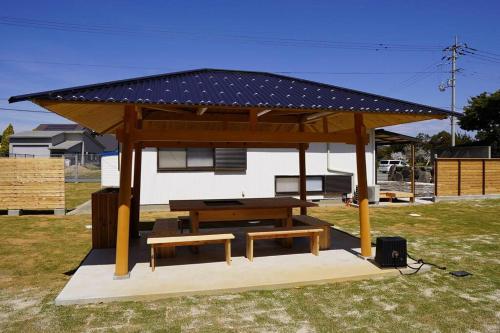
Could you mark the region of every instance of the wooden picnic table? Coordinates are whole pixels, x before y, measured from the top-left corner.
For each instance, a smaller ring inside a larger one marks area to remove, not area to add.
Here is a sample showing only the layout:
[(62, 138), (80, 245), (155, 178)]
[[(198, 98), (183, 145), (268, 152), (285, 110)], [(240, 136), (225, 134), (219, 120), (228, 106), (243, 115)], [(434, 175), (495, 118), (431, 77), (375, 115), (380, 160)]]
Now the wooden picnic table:
[(199, 233), (199, 224), (205, 222), (215, 222), (261, 220), (272, 219), (281, 221), (282, 227), (292, 227), (292, 209), (298, 207), (315, 207), (317, 204), (291, 197), (274, 197), (270, 198), (255, 198), (233, 199), (199, 200), (170, 200), (170, 211), (189, 211), (191, 222), (191, 233)]

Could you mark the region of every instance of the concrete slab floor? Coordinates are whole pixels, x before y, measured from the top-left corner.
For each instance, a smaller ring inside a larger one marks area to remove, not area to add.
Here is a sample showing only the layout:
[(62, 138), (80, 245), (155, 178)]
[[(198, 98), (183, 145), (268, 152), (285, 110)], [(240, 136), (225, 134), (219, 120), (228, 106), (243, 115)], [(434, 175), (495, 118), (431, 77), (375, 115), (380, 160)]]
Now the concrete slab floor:
[[(293, 249), (282, 248), (275, 240), (255, 241), (255, 257), (253, 263), (244, 257), (244, 238), (241, 230), (225, 228), (221, 232), (233, 231), (236, 237), (233, 243), (233, 261), (229, 267), (224, 260), (224, 247), (218, 244), (201, 246), (199, 254), (193, 254), (188, 247), (176, 248), (176, 258), (160, 259), (154, 273), (149, 266), (149, 252), (145, 240), (146, 232), (138, 241), (131, 243), (130, 258), (130, 279), (114, 280), (114, 249), (92, 250), (87, 257), (55, 300), (56, 305), (80, 304), (131, 300), (148, 300), (174, 296), (187, 295), (215, 294), (250, 290), (283, 288), (303, 285), (400, 275), (397, 269), (381, 269), (368, 260), (359, 256), (359, 239), (332, 228), (333, 244), (330, 250), (320, 251), (320, 256), (315, 256), (310, 253), (307, 239), (295, 239)], [(427, 266), (422, 271), (428, 270)]]

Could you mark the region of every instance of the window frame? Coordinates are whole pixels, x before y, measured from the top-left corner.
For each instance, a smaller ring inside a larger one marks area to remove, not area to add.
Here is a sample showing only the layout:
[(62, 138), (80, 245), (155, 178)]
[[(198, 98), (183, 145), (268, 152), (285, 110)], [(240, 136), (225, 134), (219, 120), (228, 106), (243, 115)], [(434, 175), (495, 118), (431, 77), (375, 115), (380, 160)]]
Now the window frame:
[[(299, 195), (300, 193), (300, 176), (290, 175), (275, 175), (275, 195)], [(299, 184), (299, 191), (297, 192), (279, 192), (277, 191), (278, 179), (281, 178), (295, 178), (298, 180)], [(307, 183), (307, 178), (321, 178), (322, 187), (322, 191), (307, 191), (306, 189), (306, 194), (314, 195), (323, 194), (325, 193), (325, 179), (324, 175), (307, 175), (306, 178), (306, 185)]]
[[(186, 154), (186, 166), (185, 168), (173, 167), (172, 168), (168, 167), (161, 167), (160, 164), (160, 160), (159, 156), (161, 148), (157, 148), (157, 171), (160, 172), (175, 172), (204, 171), (215, 171), (215, 167), (216, 163), (215, 158), (215, 148), (205, 148), (212, 151), (212, 158), (213, 164), (212, 166), (194, 167), (189, 167), (188, 164), (188, 148), (175, 148), (177, 149), (181, 149), (185, 150)], [(166, 149), (170, 149), (168, 148), (163, 148)]]

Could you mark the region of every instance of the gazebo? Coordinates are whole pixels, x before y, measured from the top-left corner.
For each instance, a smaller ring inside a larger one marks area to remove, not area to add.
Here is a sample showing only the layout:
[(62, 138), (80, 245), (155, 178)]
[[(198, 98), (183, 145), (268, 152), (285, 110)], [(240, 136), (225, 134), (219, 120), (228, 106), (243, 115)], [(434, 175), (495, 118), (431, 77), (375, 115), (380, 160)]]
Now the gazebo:
[[(129, 236), (138, 231), (141, 172), (141, 152), (144, 147), (237, 147), (296, 148), (299, 154), (300, 186), (300, 198), (306, 201), (306, 172), (305, 153), (309, 143), (322, 142), (338, 142), (356, 145), (357, 173), (361, 251), (362, 256), (371, 256), (371, 241), (368, 209), (365, 146), (368, 141), (368, 129), (432, 119), (444, 119), (455, 114), (446, 110), (345, 88), (271, 73), (235, 70), (199, 69), (68, 88), (11, 97), (8, 102), (30, 101), (61, 116), (80, 124), (100, 134), (114, 133), (122, 145), (115, 272), (116, 278), (125, 277), (129, 274)], [(301, 214), (307, 214), (307, 207), (301, 207)], [(132, 166), (134, 174), (132, 185)]]

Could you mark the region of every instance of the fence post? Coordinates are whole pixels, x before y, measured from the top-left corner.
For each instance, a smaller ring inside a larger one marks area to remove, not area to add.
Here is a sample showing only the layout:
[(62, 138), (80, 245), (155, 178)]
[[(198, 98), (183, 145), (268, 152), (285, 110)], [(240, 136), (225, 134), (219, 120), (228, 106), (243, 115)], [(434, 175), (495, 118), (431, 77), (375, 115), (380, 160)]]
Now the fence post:
[(462, 160), (458, 159), (458, 177), (457, 192), (458, 196), (461, 196), (461, 161)]
[(78, 163), (78, 159), (79, 161), (78, 155), (75, 154), (75, 173), (76, 171), (75, 178), (75, 182), (78, 183), (79, 179), (79, 174), (78, 167), (79, 169)]
[(482, 161), (482, 195), (485, 195), (486, 193), (486, 161), (484, 158)]
[(435, 157), (434, 162), (434, 196), (438, 196), (438, 159), (436, 158)]

